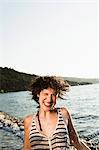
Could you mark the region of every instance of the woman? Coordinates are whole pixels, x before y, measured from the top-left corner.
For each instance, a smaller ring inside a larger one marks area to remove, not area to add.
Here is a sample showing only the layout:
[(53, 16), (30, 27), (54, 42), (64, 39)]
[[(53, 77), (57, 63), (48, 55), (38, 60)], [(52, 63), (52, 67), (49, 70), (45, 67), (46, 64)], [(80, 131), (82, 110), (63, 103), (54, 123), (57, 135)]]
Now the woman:
[(55, 105), (58, 97), (59, 98), (63, 99), (63, 97), (67, 90), (68, 92), (69, 87), (68, 83), (61, 79), (51, 76), (43, 76), (45, 77), (40, 77), (36, 79), (36, 80), (32, 85), (32, 92), (33, 98), (38, 104), (39, 109), (38, 110), (36, 114), (27, 116), (24, 120), (24, 150), (50, 150), (69, 150), (70, 148), (70, 144), (71, 144), (78, 150), (87, 150), (89, 149), (85, 144), (80, 141), (72, 123), (72, 120), (69, 111), (68, 112), (67, 108), (61, 107), (63, 108), (56, 108)]

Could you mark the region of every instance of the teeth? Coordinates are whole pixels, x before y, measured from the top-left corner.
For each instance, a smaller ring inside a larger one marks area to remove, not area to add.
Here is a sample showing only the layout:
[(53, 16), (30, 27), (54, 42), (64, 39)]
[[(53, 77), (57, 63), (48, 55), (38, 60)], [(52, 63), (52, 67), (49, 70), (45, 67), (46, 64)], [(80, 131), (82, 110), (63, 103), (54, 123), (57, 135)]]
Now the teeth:
[(45, 106), (49, 107), (50, 105), (45, 103)]

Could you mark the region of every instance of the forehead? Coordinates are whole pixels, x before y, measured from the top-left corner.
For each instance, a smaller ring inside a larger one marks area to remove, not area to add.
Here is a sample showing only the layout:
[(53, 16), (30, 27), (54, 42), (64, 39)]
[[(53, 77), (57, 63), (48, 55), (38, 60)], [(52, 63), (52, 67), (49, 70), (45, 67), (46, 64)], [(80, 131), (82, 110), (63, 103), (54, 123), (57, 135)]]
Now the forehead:
[(55, 90), (51, 88), (46, 88), (48, 89), (44, 89), (40, 92), (45, 93), (55, 93)]

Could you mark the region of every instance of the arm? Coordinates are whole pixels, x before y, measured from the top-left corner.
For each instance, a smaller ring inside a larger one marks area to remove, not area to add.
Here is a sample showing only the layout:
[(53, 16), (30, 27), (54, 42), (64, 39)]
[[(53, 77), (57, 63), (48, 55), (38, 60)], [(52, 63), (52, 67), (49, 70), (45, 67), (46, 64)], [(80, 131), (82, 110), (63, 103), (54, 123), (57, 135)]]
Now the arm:
[(91, 150), (84, 142), (80, 141), (81, 147), (82, 145), (83, 150)]
[(85, 143), (80, 140), (78, 135), (75, 129), (74, 128), (71, 117), (68, 111), (69, 118), (68, 116), (68, 127), (67, 125), (68, 128), (70, 140), (71, 144), (78, 150), (90, 150), (90, 149)]
[(70, 139), (70, 143), (78, 150), (82, 150), (81, 147), (80, 143), (76, 130), (74, 128), (71, 117), (69, 113), (70, 112), (66, 112), (68, 113), (68, 125), (67, 126)]
[(29, 136), (30, 132), (30, 128), (32, 120), (32, 116), (29, 116), (25, 118), (24, 121), (24, 145), (23, 150), (30, 150), (31, 149), (30, 146)]
[(69, 112), (68, 112), (66, 108), (64, 108), (62, 109), (63, 113), (64, 119), (67, 120), (67, 126), (70, 140), (71, 145), (72, 145), (78, 150), (90, 150), (90, 148), (88, 148), (88, 147), (85, 143), (81, 142), (75, 129), (72, 122), (72, 119)]

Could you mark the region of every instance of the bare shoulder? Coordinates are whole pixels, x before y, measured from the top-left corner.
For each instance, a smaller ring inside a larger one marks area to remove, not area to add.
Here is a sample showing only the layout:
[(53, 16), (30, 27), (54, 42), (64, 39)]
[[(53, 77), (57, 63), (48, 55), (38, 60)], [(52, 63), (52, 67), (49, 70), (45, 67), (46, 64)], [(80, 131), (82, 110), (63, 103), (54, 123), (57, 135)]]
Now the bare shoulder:
[(70, 117), (70, 113), (68, 109), (69, 108), (63, 107), (62, 106), (61, 111), (65, 119), (69, 119)]
[(31, 126), (33, 117), (33, 113), (32, 115), (29, 115), (24, 118), (24, 150), (29, 150), (30, 148), (30, 143), (29, 138)]
[(24, 118), (24, 124), (27, 128), (31, 123), (33, 118), (33, 114), (29, 115)]

